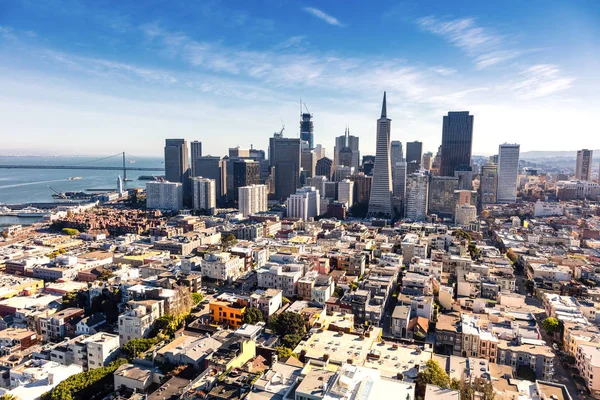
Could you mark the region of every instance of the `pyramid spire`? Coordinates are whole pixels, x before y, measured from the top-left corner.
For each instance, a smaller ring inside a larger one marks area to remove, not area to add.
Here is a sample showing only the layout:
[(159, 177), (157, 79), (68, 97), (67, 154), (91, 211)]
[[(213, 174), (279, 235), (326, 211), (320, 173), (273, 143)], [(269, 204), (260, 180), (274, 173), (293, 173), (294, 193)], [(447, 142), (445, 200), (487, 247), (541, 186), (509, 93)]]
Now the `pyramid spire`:
[(384, 90), (383, 102), (382, 107), (381, 118), (387, 118), (387, 114), (386, 99), (386, 93)]

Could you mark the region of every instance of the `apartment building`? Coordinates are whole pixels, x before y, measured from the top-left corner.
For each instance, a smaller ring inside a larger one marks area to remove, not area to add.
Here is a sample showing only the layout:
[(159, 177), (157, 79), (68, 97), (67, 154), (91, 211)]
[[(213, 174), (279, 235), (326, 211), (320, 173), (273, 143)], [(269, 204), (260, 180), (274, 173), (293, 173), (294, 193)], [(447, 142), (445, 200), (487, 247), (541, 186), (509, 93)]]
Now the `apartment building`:
[(67, 308), (49, 316), (39, 318), (42, 339), (47, 342), (59, 342), (67, 336), (71, 336), (74, 334), (77, 321), (75, 320), (79, 317), (83, 317), (84, 313), (84, 309), (74, 308)]
[(142, 301), (131, 301), (127, 303), (129, 310), (119, 316), (118, 323), (119, 338), (121, 346), (133, 339), (147, 337), (150, 333), (154, 322), (159, 318), (164, 315), (164, 300), (144, 300)]
[(206, 277), (211, 279), (232, 282), (238, 279), (244, 271), (244, 259), (227, 252), (214, 252), (210, 253), (207, 253), (201, 261), (201, 272), (203, 277)]
[(89, 370), (102, 367), (114, 360), (118, 353), (120, 346), (120, 339), (119, 335), (101, 332), (99, 332), (89, 337), (85, 340), (87, 347), (86, 351), (88, 363), (87, 364)]

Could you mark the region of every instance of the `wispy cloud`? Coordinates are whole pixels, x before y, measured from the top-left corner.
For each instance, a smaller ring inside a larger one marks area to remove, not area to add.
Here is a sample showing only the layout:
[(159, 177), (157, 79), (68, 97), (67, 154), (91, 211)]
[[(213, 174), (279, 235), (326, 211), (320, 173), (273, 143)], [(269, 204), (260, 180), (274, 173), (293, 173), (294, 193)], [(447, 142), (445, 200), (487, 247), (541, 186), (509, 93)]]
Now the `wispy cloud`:
[(341, 27), (345, 26), (338, 19), (316, 8), (311, 7), (307, 7), (303, 10), (314, 16), (322, 20), (331, 25)]
[(452, 75), (456, 73), (456, 70), (452, 68), (448, 68), (443, 66), (434, 66), (429, 68), (429, 70), (443, 76), (448, 76)]
[(482, 49), (499, 43), (501, 36), (492, 34), (481, 27), (476, 25), (474, 18), (465, 18), (450, 20), (446, 20), (440, 19), (434, 16), (427, 16), (417, 20), (417, 24), (423, 29), (432, 33), (443, 37), (451, 43), (470, 52), (478, 51)]
[(544, 97), (571, 88), (575, 79), (571, 77), (567, 77), (563, 76), (560, 70), (556, 65), (546, 64), (539, 64), (526, 68), (521, 74), (521, 80), (512, 83), (508, 87), (520, 97), (524, 99), (532, 99)]
[(475, 61), (476, 69), (482, 69), (516, 58), (522, 54), (522, 51), (517, 51), (507, 50), (505, 51), (496, 51), (478, 56), (477, 56)]

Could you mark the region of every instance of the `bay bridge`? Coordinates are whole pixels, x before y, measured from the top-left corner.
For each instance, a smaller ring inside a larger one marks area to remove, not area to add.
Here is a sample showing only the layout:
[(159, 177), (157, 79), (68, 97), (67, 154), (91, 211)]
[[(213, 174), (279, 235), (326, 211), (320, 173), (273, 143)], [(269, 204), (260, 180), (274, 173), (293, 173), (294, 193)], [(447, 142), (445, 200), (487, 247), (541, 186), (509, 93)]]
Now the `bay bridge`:
[[(113, 155), (83, 162), (76, 164), (59, 165), (43, 164), (6, 164), (0, 163), (0, 169), (51, 169), (74, 170), (114, 170), (123, 172), (123, 179), (127, 180), (127, 171), (159, 171), (164, 173), (164, 167), (138, 167), (127, 164), (125, 151)], [(118, 156), (119, 165), (115, 165), (114, 162), (110, 165), (91, 165), (99, 162), (112, 159), (113, 161), (117, 160)], [(136, 161), (130, 160), (129, 163), (132, 163)], [(122, 164), (120, 164), (121, 156), (122, 158)]]

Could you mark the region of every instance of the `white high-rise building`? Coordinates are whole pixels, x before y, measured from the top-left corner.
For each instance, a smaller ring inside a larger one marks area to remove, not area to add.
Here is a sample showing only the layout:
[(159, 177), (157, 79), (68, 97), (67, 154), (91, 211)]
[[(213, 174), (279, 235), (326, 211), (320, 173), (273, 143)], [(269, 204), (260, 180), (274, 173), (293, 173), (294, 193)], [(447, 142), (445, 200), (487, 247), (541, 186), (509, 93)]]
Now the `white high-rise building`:
[(266, 185), (249, 185), (249, 186), (238, 187), (239, 201), (239, 210), (245, 217), (251, 214), (263, 211), (267, 211), (268, 190)]
[(123, 181), (120, 175), (119, 174), (117, 181), (117, 192), (120, 198), (123, 194)]
[(308, 220), (317, 216), (320, 215), (320, 200), (319, 191), (313, 187), (303, 187), (298, 189), (295, 194), (290, 195), (286, 202), (287, 208), (287, 216), (293, 218), (300, 218), (304, 220)]
[(347, 179), (345, 179), (338, 183), (338, 201), (347, 203), (348, 210), (353, 204), (353, 198), (354, 182)]
[(577, 180), (592, 181), (592, 168), (593, 154), (593, 150), (584, 149), (577, 151), (576, 172), (575, 177)]
[(210, 215), (213, 215), (216, 207), (216, 181), (212, 179), (200, 177), (194, 177), (192, 180), (192, 192), (193, 206), (194, 210), (203, 210)]
[(182, 183), (176, 182), (148, 182), (146, 185), (146, 204), (147, 208), (171, 211), (176, 212), (183, 208), (183, 187)]
[(377, 134), (375, 164), (373, 170), (373, 177), (367, 217), (378, 217), (393, 218), (392, 196), (393, 192), (392, 187), (392, 177), (391, 170), (390, 147), (391, 119), (387, 118), (386, 97), (386, 93), (384, 92), (381, 117), (377, 122)]
[(497, 203), (512, 203), (516, 202), (517, 192), (517, 186), (519, 166), (519, 160), (520, 144), (503, 144), (499, 146), (497, 177)]
[(429, 176), (420, 171), (415, 172), (415, 173), (408, 175), (406, 183), (405, 217), (414, 221), (424, 220), (426, 218), (428, 209), (428, 200)]
[(474, 205), (466, 204), (456, 205), (455, 214), (455, 223), (458, 225), (465, 225), (477, 220), (477, 209)]

